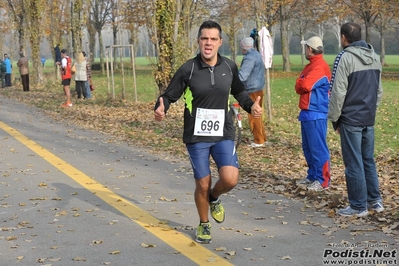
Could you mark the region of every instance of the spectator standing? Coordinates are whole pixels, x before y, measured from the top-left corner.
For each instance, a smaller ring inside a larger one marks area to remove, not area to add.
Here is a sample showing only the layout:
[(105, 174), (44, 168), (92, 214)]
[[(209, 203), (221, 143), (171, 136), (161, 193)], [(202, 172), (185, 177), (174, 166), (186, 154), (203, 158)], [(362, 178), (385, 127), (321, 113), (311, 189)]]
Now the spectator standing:
[(71, 59), (68, 55), (66, 49), (63, 49), (60, 51), (61, 55), (61, 62), (56, 62), (57, 65), (61, 65), (61, 71), (62, 83), (64, 92), (66, 99), (66, 100), (61, 106), (65, 108), (71, 107), (72, 105), (70, 91), (70, 85), (72, 76), (71, 69), (72, 60)]
[(361, 39), (361, 28), (358, 24), (350, 22), (342, 25), (340, 31), (343, 50), (335, 59), (331, 83), (331, 93), (329, 105), (328, 119), (333, 123), (334, 130), (340, 135), (342, 155), (345, 168), (345, 174), (349, 205), (345, 208), (337, 210), (339, 215), (346, 216), (356, 216), (360, 217), (368, 215), (368, 209), (381, 213), (384, 209), (379, 188), (378, 176), (374, 156), (374, 127), (377, 109), (382, 97), (381, 73), (382, 69), (379, 56), (375, 53), (373, 47)]
[[(264, 94), (263, 90), (265, 83), (265, 68), (262, 57), (258, 51), (254, 47), (254, 39), (251, 37), (245, 37), (240, 43), (243, 55), (244, 55), (239, 72), (239, 78), (243, 83), (249, 95), (254, 102), (260, 96), (260, 106), (263, 107), (263, 98)], [(250, 112), (248, 116), (250, 128), (253, 134), (254, 140), (251, 144), (251, 147), (263, 147), (266, 142), (266, 132), (263, 123), (262, 118), (255, 118)]]
[(0, 57), (0, 72), (1, 84), (1, 88), (4, 88), (5, 86), (5, 77), (6, 67), (4, 62)]
[(43, 69), (45, 66), (45, 61), (46, 61), (45, 57), (41, 57), (41, 61)]
[(21, 50), (20, 54), (20, 58), (17, 63), (21, 77), (22, 87), (23, 85), (23, 91), (29, 91), (29, 63), (28, 59)]
[(91, 99), (92, 97), (91, 91), (90, 89), (91, 77), (91, 67), (90, 60), (87, 56), (85, 52), (84, 51), (82, 52), (85, 58), (86, 62), (86, 69), (87, 79), (85, 83), (86, 93), (86, 99)]
[(305, 47), (305, 54), (306, 58), (309, 62), (302, 71), (296, 81), (295, 87), (296, 93), (300, 95), (299, 102), (300, 113), (298, 119), (301, 124), (302, 146), (303, 152), (308, 166), (307, 177), (297, 183), (307, 185), (307, 190), (320, 191), (329, 187), (330, 179), (330, 154), (326, 140), (327, 134), (327, 120), (329, 97), (329, 91), (331, 75), (330, 67), (323, 58), (323, 44), (320, 36), (314, 36), (307, 40), (301, 42)]
[(82, 52), (79, 52), (75, 61), (76, 70), (75, 75), (75, 81), (77, 94), (77, 98), (79, 99), (83, 98), (87, 98), (87, 93), (85, 84), (87, 80), (86, 64), (86, 60)]
[(54, 48), (55, 60), (55, 62), (58, 66), (61, 63), (62, 59), (61, 51), (58, 43)]
[(5, 87), (10, 87), (12, 86), (11, 79), (12, 71), (12, 67), (11, 60), (10, 60), (8, 55), (6, 54), (4, 54), (4, 63), (6, 67), (5, 78)]
[[(222, 223), (225, 218), (225, 210), (221, 203), (220, 196), (234, 188), (238, 181), (239, 172), (238, 165), (238, 159), (234, 144), (235, 131), (232, 117), (229, 113), (229, 97), (231, 93), (244, 110), (251, 113), (257, 118), (261, 117), (263, 110), (259, 105), (260, 97), (255, 102), (250, 98), (238, 76), (238, 67), (234, 62), (220, 55), (218, 51), (222, 43), (222, 29), (218, 23), (211, 21), (206, 21), (200, 26), (197, 37), (200, 53), (195, 57), (185, 62), (176, 72), (166, 90), (159, 98), (154, 108), (155, 114), (155, 120), (160, 121), (164, 119), (171, 103), (176, 102), (184, 94), (185, 104), (183, 141), (186, 145), (194, 173), (195, 185), (194, 197), (200, 222), (195, 235), (195, 241), (202, 243), (211, 243), (211, 225), (208, 218), (209, 207), (214, 220), (218, 223)], [(210, 166), (210, 155), (214, 160), (218, 169), (219, 177), (212, 189), (212, 182)], [(204, 129), (203, 125), (207, 125)]]

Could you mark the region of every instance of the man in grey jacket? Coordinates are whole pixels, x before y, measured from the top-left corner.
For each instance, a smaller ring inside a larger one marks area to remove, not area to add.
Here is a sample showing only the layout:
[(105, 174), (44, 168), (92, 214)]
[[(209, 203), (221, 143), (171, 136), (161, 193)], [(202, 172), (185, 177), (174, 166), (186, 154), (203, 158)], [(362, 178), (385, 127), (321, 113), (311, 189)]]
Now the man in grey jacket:
[(377, 107), (381, 100), (382, 94), (381, 75), (382, 69), (378, 55), (374, 52), (373, 47), (361, 39), (361, 27), (357, 24), (350, 22), (341, 26), (341, 44), (344, 49), (335, 59), (330, 87), (331, 93), (329, 104), (328, 118), (333, 124), (334, 130), (340, 134), (342, 155), (345, 167), (345, 174), (348, 193), (349, 206), (337, 212), (343, 216), (356, 216), (360, 217), (368, 215), (368, 209), (381, 213), (384, 209), (380, 192), (378, 178), (374, 156), (374, 126)]
[[(241, 40), (241, 47), (243, 55), (244, 55), (239, 72), (239, 78), (243, 83), (250, 97), (254, 102), (259, 95), (261, 97), (260, 102), (261, 108), (263, 103), (263, 88), (265, 84), (265, 68), (262, 57), (258, 51), (254, 47), (254, 41), (252, 37), (247, 37)], [(253, 147), (261, 147), (265, 145), (266, 141), (266, 133), (263, 124), (262, 118), (254, 118), (252, 114), (248, 114), (250, 128), (254, 137), (254, 142), (250, 144)]]

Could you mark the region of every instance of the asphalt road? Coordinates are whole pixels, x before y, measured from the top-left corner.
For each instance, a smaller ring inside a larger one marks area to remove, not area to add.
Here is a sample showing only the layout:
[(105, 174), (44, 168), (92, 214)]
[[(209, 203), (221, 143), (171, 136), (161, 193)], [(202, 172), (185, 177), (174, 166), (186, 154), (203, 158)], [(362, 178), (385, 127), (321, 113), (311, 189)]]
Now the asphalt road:
[(325, 213), (319, 212), (304, 203), (276, 195), (245, 189), (240, 184), (231, 192), (221, 197), (226, 211), (226, 220), (223, 224), (212, 223), (212, 243), (206, 246), (193, 242), (194, 230), (199, 222), (193, 199), (194, 183), (188, 161), (181, 162), (154, 156), (142, 149), (135, 148), (108, 135), (68, 125), (67, 121), (61, 123), (45, 116), (41, 111), (9, 99), (0, 98), (0, 266), (19, 265), (52, 265), (56, 266), (85, 265), (95, 266), (104, 265), (126, 266), (131, 265), (240, 265), (305, 266), (335, 265), (359, 265), (397, 265), (397, 241), (364, 223), (359, 218), (357, 223), (337, 223)]

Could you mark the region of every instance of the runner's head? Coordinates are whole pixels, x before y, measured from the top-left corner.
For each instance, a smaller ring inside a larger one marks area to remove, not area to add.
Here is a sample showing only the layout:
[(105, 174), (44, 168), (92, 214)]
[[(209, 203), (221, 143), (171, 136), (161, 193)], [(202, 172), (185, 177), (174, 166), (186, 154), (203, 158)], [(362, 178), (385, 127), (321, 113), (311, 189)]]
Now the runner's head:
[(222, 30), (219, 24), (213, 21), (205, 21), (200, 27), (198, 33), (198, 37), (197, 41), (198, 43), (202, 61), (210, 66), (215, 66), (217, 62), (217, 58), (218, 50), (222, 44)]

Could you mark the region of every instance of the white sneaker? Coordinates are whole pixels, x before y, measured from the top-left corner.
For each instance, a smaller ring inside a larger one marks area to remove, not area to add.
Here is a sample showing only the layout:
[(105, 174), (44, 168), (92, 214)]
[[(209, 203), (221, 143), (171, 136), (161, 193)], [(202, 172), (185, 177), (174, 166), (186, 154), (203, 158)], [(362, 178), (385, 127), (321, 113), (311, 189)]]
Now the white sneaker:
[(346, 207), (346, 208), (338, 210), (338, 212), (337, 213), (342, 216), (352, 217), (350, 216), (364, 217), (368, 215), (368, 210), (364, 210), (360, 211), (361, 210), (355, 210), (353, 209), (349, 206)]
[(307, 186), (307, 190), (318, 192), (322, 191), (328, 188), (328, 187), (326, 188), (322, 187), (322, 186), (319, 181), (315, 180), (317, 181), (315, 181), (311, 184)]
[(382, 203), (383, 202), (377, 202), (370, 204), (369, 208), (370, 208), (374, 211), (378, 213), (382, 212), (383, 210), (384, 212), (384, 207)]
[(258, 144), (253, 142), (253, 143), (250, 144), (251, 147), (255, 148), (259, 147), (263, 147), (264, 146), (264, 142), (263, 144)]
[(295, 183), (298, 185), (309, 185), (313, 183), (314, 182), (306, 178), (303, 179), (299, 180)]

